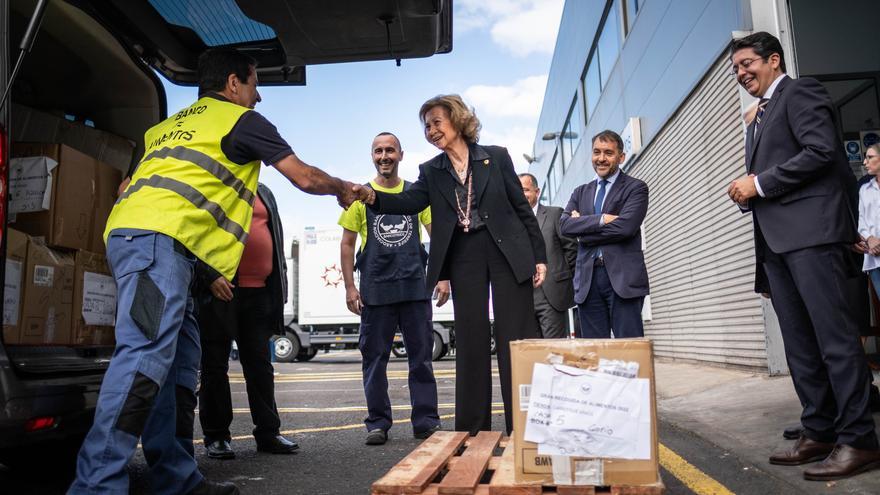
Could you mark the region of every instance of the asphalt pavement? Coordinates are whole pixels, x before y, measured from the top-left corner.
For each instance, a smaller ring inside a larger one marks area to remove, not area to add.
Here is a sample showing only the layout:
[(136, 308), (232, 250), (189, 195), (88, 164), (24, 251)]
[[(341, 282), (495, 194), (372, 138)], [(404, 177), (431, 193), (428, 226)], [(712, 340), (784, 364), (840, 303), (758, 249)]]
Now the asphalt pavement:
[[(367, 494), (373, 482), (421, 443), (412, 436), (405, 360), (392, 358), (389, 368), (390, 393), (396, 421), (385, 446), (366, 446), (363, 442), (366, 432), (362, 422), (366, 413), (360, 373), (360, 357), (357, 351), (336, 351), (318, 354), (311, 362), (276, 363), (276, 400), (281, 416), (283, 433), (301, 444), (300, 452), (294, 455), (274, 455), (256, 452), (244, 381), (239, 364), (232, 361), (230, 372), (234, 408), (233, 435), (234, 460), (207, 459), (196, 422), (196, 451), (200, 468), (208, 479), (235, 482), (244, 494)], [(658, 366), (659, 425), (661, 474), (669, 494), (717, 494), (880, 493), (873, 481), (874, 472), (849, 484), (799, 483), (793, 469), (781, 470), (766, 463), (765, 445), (747, 435), (735, 441), (733, 432), (718, 433), (718, 429), (731, 426), (714, 424), (724, 419), (705, 412), (730, 405), (712, 392), (743, 384), (743, 376), (772, 383), (780, 390), (785, 390), (785, 382), (742, 372), (660, 362)], [(49, 495), (63, 492), (68, 479), (64, 466), (45, 466), (46, 476), (25, 475), (0, 468), (0, 493)], [(453, 429), (455, 367), (454, 356), (434, 363), (443, 428)], [(150, 494), (149, 473), (143, 456), (139, 451), (130, 464), (131, 494)], [(503, 417), (499, 387), (495, 385), (493, 429), (503, 429)], [(768, 418), (760, 425), (783, 426), (793, 412), (787, 411), (783, 418)], [(739, 427), (759, 438), (763, 429), (749, 427), (745, 416)], [(768, 439), (763, 442), (783, 445), (780, 440)], [(714, 431), (703, 423), (713, 423)]]

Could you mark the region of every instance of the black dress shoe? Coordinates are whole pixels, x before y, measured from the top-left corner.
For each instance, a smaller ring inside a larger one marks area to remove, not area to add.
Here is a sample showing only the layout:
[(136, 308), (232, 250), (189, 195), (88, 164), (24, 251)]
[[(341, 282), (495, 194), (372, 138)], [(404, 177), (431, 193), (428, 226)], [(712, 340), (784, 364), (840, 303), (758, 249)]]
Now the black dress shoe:
[(231, 483), (221, 482), (213, 482), (203, 479), (195, 488), (188, 493), (188, 495), (240, 495), (240, 492), (237, 486)]
[(783, 438), (790, 440), (795, 440), (800, 437), (804, 430), (802, 425), (799, 424), (794, 426), (786, 427), (783, 432)]
[(229, 441), (225, 440), (219, 440), (205, 444), (208, 457), (214, 459), (235, 459), (235, 453), (231, 446)]
[(287, 439), (281, 435), (276, 435), (276, 436), (263, 439), (257, 440), (257, 451), (275, 454), (294, 454), (299, 448), (298, 443)]
[(419, 439), (426, 439), (430, 437), (434, 433), (441, 430), (441, 426), (438, 424), (426, 430), (419, 432), (414, 432), (414, 438)]
[(377, 428), (369, 431), (365, 441), (365, 445), (382, 445), (386, 443), (388, 438), (387, 432), (381, 428)]
[(808, 480), (825, 481), (843, 479), (874, 469), (880, 468), (880, 451), (856, 449), (848, 445), (837, 445), (828, 457), (819, 463), (806, 469), (803, 477)]

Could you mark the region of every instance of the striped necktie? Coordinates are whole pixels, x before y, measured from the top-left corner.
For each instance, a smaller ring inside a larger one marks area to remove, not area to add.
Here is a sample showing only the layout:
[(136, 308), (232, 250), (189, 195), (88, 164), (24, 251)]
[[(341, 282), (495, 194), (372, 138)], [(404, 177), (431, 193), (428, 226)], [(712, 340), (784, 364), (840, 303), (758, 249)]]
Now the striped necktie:
[(757, 130), (758, 126), (760, 125), (765, 112), (765, 109), (770, 100), (769, 98), (761, 98), (758, 105), (756, 114), (755, 123), (756, 121), (755, 129)]

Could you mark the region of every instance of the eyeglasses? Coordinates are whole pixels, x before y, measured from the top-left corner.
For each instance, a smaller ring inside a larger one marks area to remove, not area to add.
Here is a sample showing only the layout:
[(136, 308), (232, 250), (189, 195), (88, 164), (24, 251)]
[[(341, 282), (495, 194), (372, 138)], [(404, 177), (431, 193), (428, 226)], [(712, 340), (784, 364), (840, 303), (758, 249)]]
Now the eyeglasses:
[(746, 70), (756, 61), (761, 60), (767, 60), (761, 57), (756, 57), (758, 58), (745, 59), (738, 64), (733, 64), (730, 70), (730, 75), (736, 76), (738, 72), (739, 68)]

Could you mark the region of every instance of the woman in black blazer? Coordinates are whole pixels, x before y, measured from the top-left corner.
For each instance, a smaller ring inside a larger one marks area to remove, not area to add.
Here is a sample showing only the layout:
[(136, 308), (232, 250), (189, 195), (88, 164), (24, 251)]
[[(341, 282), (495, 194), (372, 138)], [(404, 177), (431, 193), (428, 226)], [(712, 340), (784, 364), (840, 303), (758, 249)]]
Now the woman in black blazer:
[(491, 374), (489, 296), (491, 286), (495, 323), (495, 334), (507, 432), (512, 431), (510, 341), (538, 337), (533, 302), (533, 289), (542, 283), (546, 270), (545, 246), (534, 214), (525, 197), (506, 148), (477, 145), (480, 122), (458, 95), (440, 95), (425, 102), (419, 112), (427, 141), (444, 152), (420, 166), (420, 177), (409, 189), (399, 194), (371, 193), (366, 202), (377, 213), (414, 214), (430, 205), (432, 213), (432, 230), (427, 279), (428, 287), (438, 286), (439, 307), (448, 299), (449, 287), (442, 281), (449, 280), (455, 305), (456, 361), (456, 430), (475, 434), (481, 430), (491, 430), (492, 379)]

